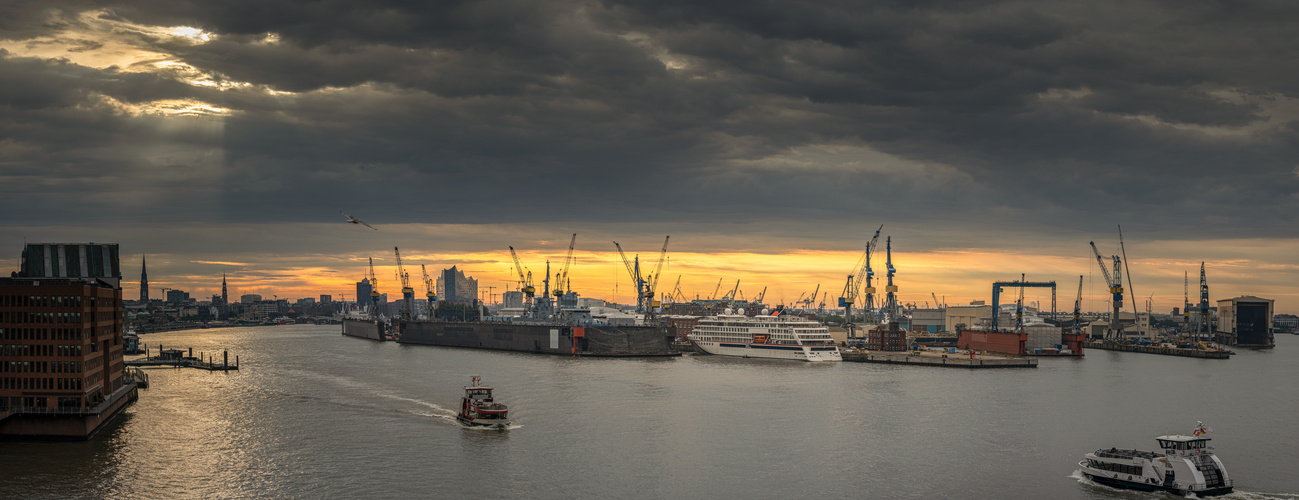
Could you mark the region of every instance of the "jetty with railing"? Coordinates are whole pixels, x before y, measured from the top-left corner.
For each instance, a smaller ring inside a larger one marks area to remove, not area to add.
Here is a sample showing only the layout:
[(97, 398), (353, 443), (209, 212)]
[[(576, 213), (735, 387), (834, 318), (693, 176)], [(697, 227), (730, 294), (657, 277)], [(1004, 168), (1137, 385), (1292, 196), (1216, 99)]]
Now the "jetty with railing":
[[(222, 351), (222, 356), (220, 360), (215, 359), (215, 355), (209, 356), (202, 352), (195, 358), (192, 347), (188, 349), (188, 354), (183, 349), (167, 349), (159, 344), (158, 349), (158, 355), (154, 356), (151, 349), (146, 346), (142, 346), (145, 355), (144, 359), (139, 358), (125, 361), (125, 365), (129, 367), (160, 367), (165, 366), (195, 368), (210, 371), (228, 371), (239, 370), (240, 366), (239, 356), (235, 356), (234, 363), (230, 363), (228, 351)], [(147, 385), (147, 375), (144, 381)]]

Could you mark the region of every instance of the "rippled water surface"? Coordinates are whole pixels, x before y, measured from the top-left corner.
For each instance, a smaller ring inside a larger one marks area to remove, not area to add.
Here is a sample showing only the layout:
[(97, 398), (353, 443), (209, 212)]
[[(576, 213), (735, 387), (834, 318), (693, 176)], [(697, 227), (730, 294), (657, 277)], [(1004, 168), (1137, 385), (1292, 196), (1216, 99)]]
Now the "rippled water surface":
[[(820, 364), (695, 356), (667, 359), (584, 359), (383, 343), (340, 336), (338, 326), (277, 326), (146, 334), (144, 343), (241, 357), (241, 372), (211, 373), (190, 369), (149, 369), (152, 385), (131, 408), (87, 443), (0, 443), (0, 498), (705, 498), (1174, 498), (1168, 495), (1116, 491), (1078, 479), (1076, 462), (1089, 450), (1114, 446), (1152, 449), (1156, 434), (1189, 432), (1198, 419), (1215, 428), (1213, 444), (1237, 482), (1236, 498), (1299, 498), (1299, 456), (1295, 420), (1299, 413), (1299, 337), (1278, 334), (1276, 350), (1242, 351), (1229, 361), (1092, 351), (1083, 359), (1044, 359), (1036, 370), (965, 370), (848, 363)], [(515, 425), (508, 431), (467, 430), (452, 419), (462, 388), (475, 373), (495, 388), (498, 401), (508, 404)]]

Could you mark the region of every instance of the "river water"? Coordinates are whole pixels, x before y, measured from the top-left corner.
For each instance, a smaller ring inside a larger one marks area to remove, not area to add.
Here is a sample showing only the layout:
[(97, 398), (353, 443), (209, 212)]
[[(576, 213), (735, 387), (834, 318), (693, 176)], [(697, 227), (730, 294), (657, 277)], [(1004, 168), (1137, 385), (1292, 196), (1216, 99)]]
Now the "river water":
[[(846, 363), (818, 364), (687, 355), (668, 359), (574, 358), (383, 343), (340, 336), (340, 327), (303, 325), (182, 331), (145, 335), (144, 343), (241, 357), (242, 370), (230, 374), (170, 368), (148, 369), (152, 384), (122, 416), (87, 443), (0, 443), (0, 498), (904, 498), (1174, 498), (1170, 495), (1117, 491), (1079, 479), (1076, 463), (1086, 451), (1115, 446), (1153, 449), (1156, 434), (1189, 433), (1198, 420), (1214, 427), (1213, 443), (1236, 483), (1234, 498), (1299, 498), (1299, 383), (1299, 336), (1279, 335), (1275, 350), (1242, 350), (1230, 360), (1206, 360), (1090, 350), (1084, 359), (1042, 359), (1038, 369), (970, 370)], [(452, 418), (462, 389), (476, 373), (496, 389), (497, 400), (509, 405), (515, 425), (505, 432), (463, 428)]]

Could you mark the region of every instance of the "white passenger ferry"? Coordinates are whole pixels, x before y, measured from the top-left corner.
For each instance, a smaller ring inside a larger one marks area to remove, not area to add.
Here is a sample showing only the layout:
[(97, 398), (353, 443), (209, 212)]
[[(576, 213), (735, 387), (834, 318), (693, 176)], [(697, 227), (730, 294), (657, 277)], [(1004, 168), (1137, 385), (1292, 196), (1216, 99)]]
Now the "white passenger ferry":
[(736, 311), (727, 308), (722, 315), (702, 318), (688, 337), (699, 351), (709, 354), (759, 358), (766, 358), (811, 361), (842, 361), (841, 354), (825, 326), (818, 322), (801, 318), (772, 313), (764, 309), (761, 314), (753, 317), (745, 316), (743, 308)]
[(1227, 494), (1233, 492), (1233, 483), (1222, 463), (1206, 444), (1211, 439), (1203, 436), (1211, 430), (1198, 422), (1192, 436), (1178, 435), (1165, 435), (1156, 438), (1163, 453), (1112, 448), (1099, 450), (1085, 454), (1085, 460), (1079, 462), (1082, 473), (1095, 482), (1114, 487), (1147, 491), (1163, 491), (1182, 496), (1193, 494), (1197, 496), (1211, 496)]

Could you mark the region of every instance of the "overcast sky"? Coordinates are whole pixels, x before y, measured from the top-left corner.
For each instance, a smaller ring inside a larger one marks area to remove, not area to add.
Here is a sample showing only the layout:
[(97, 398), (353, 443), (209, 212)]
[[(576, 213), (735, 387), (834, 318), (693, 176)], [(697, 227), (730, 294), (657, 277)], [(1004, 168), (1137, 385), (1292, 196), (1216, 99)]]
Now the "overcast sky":
[[(563, 256), (570, 234), (580, 233), (575, 285), (584, 295), (609, 296), (620, 271), (611, 240), (651, 260), (670, 233), (672, 262), (687, 294), (710, 295), (717, 280), (748, 280), (747, 296), (769, 286), (790, 300), (818, 282), (834, 296), (876, 226), (894, 237), (899, 284), (907, 301), (986, 299), (991, 279), (1061, 280), (1060, 302), (1071, 304), (1079, 274), (1100, 283), (1089, 240), (1107, 255), (1119, 252), (1117, 226), (1122, 226), (1140, 306), (1151, 293), (1156, 313), (1181, 305), (1183, 272), (1195, 282), (1205, 260), (1215, 300), (1247, 293), (1276, 299), (1281, 312), (1299, 312), (1299, 58), (1299, 4), (1286, 1), (901, 2), (605, 1), (142, 1), (131, 2), (6, 2), (0, 11), (0, 205), (11, 215), (0, 229), (3, 257), (14, 267), (23, 241), (118, 241), (128, 282), (138, 279), (139, 255), (148, 253), (153, 284), (213, 294), (221, 272), (230, 272), (237, 291), (295, 297), (349, 291), (368, 256), (390, 266), (393, 245), (429, 268), (457, 264), (508, 287), (508, 244), (518, 248), (534, 273)], [(379, 232), (344, 223), (340, 209), (378, 226)], [(1086, 293), (1101, 301), (1104, 287), (1088, 284)]]

